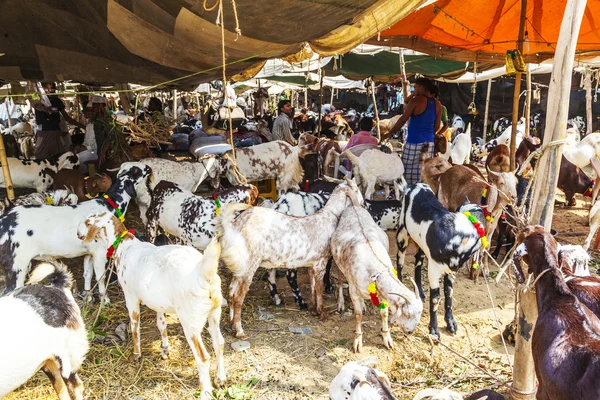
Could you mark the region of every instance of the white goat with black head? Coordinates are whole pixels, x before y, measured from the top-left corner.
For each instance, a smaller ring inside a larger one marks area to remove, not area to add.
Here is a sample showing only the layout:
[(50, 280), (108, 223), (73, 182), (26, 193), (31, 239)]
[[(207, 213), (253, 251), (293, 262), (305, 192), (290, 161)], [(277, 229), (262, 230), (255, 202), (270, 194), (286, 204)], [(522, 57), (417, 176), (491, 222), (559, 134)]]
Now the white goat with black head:
[[(342, 213), (336, 230), (331, 239), (331, 251), (336, 264), (349, 284), (349, 292), (353, 304), (356, 325), (353, 348), (355, 352), (360, 352), (362, 348), (362, 320), (365, 309), (363, 299), (371, 299), (374, 305), (381, 309), (382, 327), (381, 332), (384, 344), (388, 348), (392, 348), (394, 344), (388, 323), (400, 325), (406, 333), (411, 333), (419, 323), (423, 308), (423, 304), (415, 287), (415, 292), (409, 291), (397, 277), (397, 273), (388, 254), (389, 241), (386, 233), (376, 225), (367, 211), (360, 207), (349, 207)], [(340, 284), (340, 303), (343, 303), (342, 287)]]
[[(483, 224), (484, 217), (480, 206), (465, 203), (456, 213), (449, 212), (436, 198), (429, 186), (425, 184), (419, 183), (414, 185), (408, 186), (403, 189), (403, 206), (400, 217), (396, 238), (398, 247), (397, 264), (399, 277), (403, 268), (406, 250), (411, 239), (415, 242), (419, 250), (415, 257), (415, 277), (421, 297), (424, 301), (421, 279), (421, 271), (424, 255), (428, 260), (428, 275), (430, 287), (430, 320), (429, 329), (430, 333), (439, 337), (437, 317), (437, 311), (440, 301), (439, 280), (444, 277), (445, 317), (450, 333), (455, 333), (457, 328), (452, 312), (452, 297), (455, 272), (482, 246), (482, 239), (475, 225), (464, 212), (467, 212)], [(485, 232), (482, 225), (480, 233)]]
[[(3, 326), (0, 330), (0, 341), (4, 343), (0, 365), (0, 399), (23, 384), (40, 369), (49, 377), (60, 400), (83, 400), (83, 384), (77, 373), (84, 360), (89, 348), (85, 326), (80, 314), (80, 310), (73, 297), (71, 291), (73, 280), (71, 275), (63, 264), (56, 262), (42, 262), (32, 272), (28, 285), (17, 289), (0, 299), (0, 318), (3, 322)], [(45, 279), (50, 285), (41, 284)]]
[(245, 336), (241, 323), (241, 307), (256, 270), (261, 266), (270, 269), (283, 267), (288, 268), (308, 267), (312, 275), (313, 295), (316, 311), (322, 318), (326, 317), (322, 299), (323, 291), (323, 279), (327, 262), (331, 256), (330, 243), (331, 236), (334, 232), (341, 214), (348, 204), (362, 205), (362, 197), (354, 181), (347, 181), (336, 188), (325, 206), (318, 213), (305, 217), (294, 217), (285, 215), (270, 209), (235, 203), (224, 205), (221, 217), (223, 233), (220, 240), (223, 247), (222, 259), (233, 274), (229, 292), (232, 323), (238, 337)]
[(135, 358), (141, 358), (140, 337), (140, 304), (144, 304), (157, 312), (157, 323), (162, 339), (161, 358), (166, 359), (170, 352), (165, 313), (175, 313), (182, 325), (186, 338), (194, 356), (199, 375), (200, 383), (201, 399), (209, 399), (213, 388), (210, 379), (210, 356), (202, 340), (201, 333), (207, 323), (217, 361), (216, 383), (221, 386), (226, 380), (224, 364), (224, 339), (220, 330), (221, 305), (222, 301), (221, 282), (217, 269), (219, 264), (220, 246), (216, 240), (211, 243), (203, 254), (189, 246), (168, 245), (158, 247), (150, 243), (139, 241), (113, 214), (105, 213), (91, 215), (79, 225), (78, 236), (89, 250), (97, 256), (111, 254), (114, 260), (118, 279), (124, 293), (125, 301), (129, 314)]

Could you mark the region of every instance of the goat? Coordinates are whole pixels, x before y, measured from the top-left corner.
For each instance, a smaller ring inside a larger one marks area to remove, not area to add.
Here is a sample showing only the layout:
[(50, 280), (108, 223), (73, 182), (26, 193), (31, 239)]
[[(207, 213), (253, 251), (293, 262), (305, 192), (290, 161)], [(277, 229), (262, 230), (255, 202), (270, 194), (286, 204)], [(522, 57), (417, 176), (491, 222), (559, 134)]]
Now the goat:
[[(343, 211), (336, 229), (331, 239), (331, 252), (336, 263), (349, 285), (349, 292), (354, 307), (355, 323), (355, 334), (353, 348), (355, 352), (360, 352), (362, 348), (362, 318), (365, 310), (363, 300), (371, 298), (373, 304), (380, 309), (382, 320), (382, 327), (381, 332), (384, 344), (388, 348), (392, 348), (394, 343), (391, 337), (388, 322), (388, 316), (391, 324), (399, 324), (405, 333), (412, 333), (418, 324), (423, 310), (423, 306), (418, 291), (412, 292), (405, 287), (398, 278), (388, 254), (389, 243), (387, 235), (383, 230), (376, 225), (367, 211), (359, 207), (349, 207)], [(340, 285), (340, 303), (343, 299), (342, 288)], [(343, 312), (341, 303), (337, 310)]]
[(20, 196), (13, 200), (12, 201), (7, 198), (4, 199), (4, 204), (0, 204), (1, 213), (5, 213), (10, 209), (17, 206), (32, 205), (46, 205), (63, 206), (74, 205), (78, 203), (78, 199), (76, 195), (68, 190), (57, 190), (41, 193), (33, 193), (26, 195)]
[(161, 358), (166, 359), (170, 352), (165, 313), (175, 313), (182, 325), (186, 338), (194, 356), (199, 375), (201, 398), (206, 399), (212, 398), (211, 393), (213, 389), (209, 373), (209, 362), (210, 356), (202, 341), (201, 333), (207, 321), (217, 362), (216, 384), (220, 386), (226, 379), (224, 364), (224, 339), (220, 330), (221, 305), (222, 301), (221, 281), (217, 271), (219, 263), (220, 245), (216, 240), (211, 243), (203, 254), (188, 246), (169, 245), (158, 247), (150, 243), (140, 241), (115, 217), (110, 213), (105, 212), (101, 214), (92, 214), (78, 226), (78, 236), (87, 247), (99, 257), (108, 251), (114, 259), (118, 280), (123, 290), (130, 319), (133, 347), (133, 354), (136, 359), (141, 358), (140, 337), (140, 304), (144, 304), (157, 312), (157, 325), (161, 335), (162, 343)]
[(299, 158), (303, 148), (298, 146), (293, 146), (282, 140), (275, 141), (249, 147), (236, 149), (236, 165), (234, 166), (229, 152), (222, 157), (220, 165), (228, 180), (233, 185), (238, 184), (238, 172), (249, 181), (257, 181), (275, 178), (278, 194), (282, 194), (289, 190), (299, 190), (299, 184), (302, 180), (303, 172)]
[(496, 172), (510, 172), (510, 151), (507, 145), (499, 144), (488, 154), (486, 160), (485, 164), (487, 169)]
[[(92, 257), (77, 237), (77, 227), (80, 221), (91, 213), (108, 211), (124, 215), (130, 201), (135, 195), (135, 184), (151, 174), (150, 168), (144, 166), (143, 170), (136, 167), (120, 172), (116, 181), (107, 192), (107, 198), (99, 198), (68, 207), (38, 206), (24, 206), (16, 207), (0, 216), (0, 262), (5, 270), (7, 292), (24, 285), (30, 262), (34, 258), (51, 256), (69, 258), (84, 256), (84, 270), (85, 290), (90, 291), (92, 274), (95, 273), (100, 294), (105, 295), (106, 289), (103, 278), (107, 256)], [(109, 302), (108, 296), (104, 301)]]
[(583, 246), (585, 250), (588, 250), (591, 244), (592, 239), (600, 227), (600, 202), (595, 202), (590, 210), (588, 218), (590, 229)]
[(388, 185), (394, 185), (396, 199), (399, 199), (399, 184), (405, 184), (406, 182), (403, 176), (404, 172), (404, 167), (401, 158), (395, 153), (391, 154), (387, 154), (377, 149), (365, 150), (358, 158), (349, 149), (343, 153), (349, 158), (353, 165), (353, 173), (361, 186), (366, 187), (365, 194), (365, 199), (371, 199), (375, 190), (375, 185), (378, 183), (386, 185), (386, 191), (385, 195), (387, 200), (389, 193)]
[(461, 395), (446, 388), (442, 389), (443, 390), (429, 388), (419, 391), (413, 400), (421, 400), (425, 399), (436, 400), (507, 400), (506, 397), (492, 390), (486, 389), (481, 390), (474, 393), (465, 398)]
[(574, 195), (578, 193), (591, 198), (593, 192), (595, 181), (582, 171), (581, 168), (572, 163), (563, 155), (561, 161), (559, 171), (559, 175), (557, 183), (557, 187), (565, 193), (565, 198), (567, 207), (576, 206), (577, 201)]
[[(66, 168), (77, 168), (79, 164), (79, 158), (71, 152), (67, 152), (59, 156), (57, 160), (53, 159), (33, 160), (23, 160), (15, 158), (8, 158), (8, 164), (14, 188), (33, 188), (39, 193), (47, 190), (52, 185), (53, 181), (51, 173), (55, 173), (61, 169)], [(0, 187), (5, 187), (4, 177), (0, 175)]]
[(528, 272), (534, 276), (535, 293), (538, 307), (538, 315), (532, 338), (532, 352), (538, 384), (537, 399), (560, 400), (575, 399), (590, 400), (600, 398), (600, 389), (596, 377), (600, 371), (600, 320), (569, 289), (558, 268), (557, 244), (552, 236), (547, 232), (534, 231), (526, 236), (520, 235), (518, 239), (521, 243), (514, 254), (515, 272), (518, 282), (525, 283), (525, 275), (520, 265), (521, 258), (528, 266)]
[(220, 240), (223, 247), (222, 259), (233, 275), (229, 290), (230, 318), (237, 337), (243, 337), (244, 333), (241, 322), (241, 307), (255, 272), (261, 266), (270, 269), (284, 266), (288, 268), (311, 267), (315, 311), (323, 318), (327, 316), (323, 306), (323, 277), (325, 273), (327, 261), (331, 257), (330, 240), (341, 214), (348, 202), (357, 205), (362, 205), (362, 198), (356, 184), (351, 180), (341, 184), (335, 189), (326, 205), (317, 213), (303, 218), (288, 216), (266, 208), (249, 206), (242, 204), (231, 204), (225, 205), (220, 217), (223, 233)]
[[(73, 278), (64, 265), (57, 262), (42, 262), (32, 272), (28, 285), (15, 290), (6, 296), (0, 298), (0, 318), (5, 322), (0, 332), (0, 340), (7, 345), (2, 349), (2, 361), (0, 365), (0, 399), (24, 383), (41, 368), (51, 381), (60, 400), (83, 400), (83, 384), (77, 373), (84, 360), (89, 348), (85, 326), (81, 316), (80, 310), (71, 293)], [(49, 285), (40, 284), (43, 280), (47, 280)]]
[(441, 157), (428, 158), (424, 158), (424, 156), (427, 156), (427, 152), (423, 152), (421, 160), (423, 164), (421, 170), (421, 181), (424, 183), (429, 185), (433, 192), (437, 195), (439, 187), (439, 179), (442, 174), (446, 171), (452, 167), (452, 164)]
[[(200, 184), (206, 179), (210, 177), (213, 187), (218, 187), (219, 175), (219, 160), (214, 156), (207, 156), (200, 159), (196, 162), (186, 162), (174, 161), (158, 158), (148, 158), (140, 160), (139, 163), (146, 165), (151, 169), (153, 178), (149, 183), (150, 189), (154, 189), (154, 186), (163, 180), (175, 183), (184, 189), (195, 192)], [(127, 162), (121, 165), (121, 170), (131, 165), (140, 165)]]
[[(482, 157), (487, 155), (498, 145), (503, 144), (509, 146), (511, 138), (512, 126), (508, 126), (502, 133), (501, 135), (494, 139), (486, 143), (484, 146), (478, 147), (475, 149), (474, 154), (477, 157)], [(524, 135), (525, 125), (525, 118), (521, 118), (517, 124), (516, 145), (517, 149), (519, 147)]]
[(341, 153), (342, 149), (337, 141), (326, 138), (320, 138), (308, 133), (303, 133), (298, 140), (298, 146), (301, 147), (309, 145), (312, 150), (319, 155), (319, 166), (320, 164), (319, 176), (327, 174), (329, 166), (332, 164), (335, 158), (335, 153)]
[(424, 300), (421, 279), (421, 272), (424, 255), (428, 260), (428, 273), (430, 289), (430, 319), (429, 330), (431, 334), (439, 337), (437, 317), (437, 311), (440, 300), (439, 279), (444, 277), (445, 313), (445, 319), (450, 333), (455, 333), (457, 328), (452, 312), (452, 296), (455, 273), (482, 245), (483, 240), (478, 232), (482, 230), (481, 226), (476, 227), (464, 212), (468, 212), (479, 221), (484, 221), (480, 206), (466, 204), (459, 208), (456, 213), (452, 213), (442, 206), (428, 186), (420, 183), (403, 188), (403, 205), (399, 220), (396, 238), (398, 247), (397, 260), (397, 266), (399, 277), (403, 269), (406, 250), (411, 239), (415, 242), (419, 249), (415, 259), (415, 278), (421, 298)]
[[(215, 200), (199, 197), (171, 182), (161, 181), (153, 190), (150, 204), (146, 213), (147, 224), (146, 229), (148, 240), (153, 243), (159, 229), (178, 238), (182, 244), (190, 245), (203, 251), (217, 233), (217, 222), (216, 218), (217, 206)], [(256, 186), (248, 185), (229, 189), (223, 196), (216, 195), (221, 203), (236, 202), (243, 202), (247, 204), (252, 204), (257, 192)], [(137, 185), (138, 194), (143, 185)]]
[(441, 152), (438, 156), (455, 165), (460, 165), (468, 162), (468, 157), (470, 153), (471, 149), (471, 145), (470, 126), (466, 133), (458, 134), (450, 144), (445, 152)]
[(396, 400), (392, 393), (390, 388), (391, 384), (387, 376), (382, 372), (374, 368), (374, 363), (369, 360), (358, 362), (350, 362), (344, 365), (330, 384), (329, 397), (330, 400)]
[(53, 179), (53, 189), (56, 190), (67, 188), (76, 194), (80, 202), (96, 197), (100, 194), (106, 192), (112, 184), (112, 179), (107, 175), (98, 175), (87, 177), (77, 170), (67, 169), (63, 169), (54, 174), (50, 173)]

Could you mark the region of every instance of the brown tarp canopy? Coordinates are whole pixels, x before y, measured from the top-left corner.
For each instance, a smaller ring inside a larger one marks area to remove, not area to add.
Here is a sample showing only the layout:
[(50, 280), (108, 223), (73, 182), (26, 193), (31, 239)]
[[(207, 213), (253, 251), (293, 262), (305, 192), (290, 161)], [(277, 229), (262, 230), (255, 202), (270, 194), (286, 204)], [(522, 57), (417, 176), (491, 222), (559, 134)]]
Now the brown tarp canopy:
[[(2, 0), (0, 4), (0, 79), (7, 81), (27, 80), (42, 81), (72, 80), (92, 84), (134, 83), (157, 84), (188, 76), (172, 84), (187, 87), (221, 77), (221, 28), (215, 24), (219, 7), (207, 12), (217, 0)], [(312, 48), (322, 55), (342, 54), (376, 34), (383, 27), (390, 26), (417, 8), (424, 0), (251, 0), (235, 0), (242, 36), (236, 39), (232, 1), (223, 0), (228, 76), (246, 71), (238, 80), (249, 78), (258, 71), (266, 59), (289, 56), (292, 61), (305, 58), (304, 43), (309, 42)]]
[[(465, 61), (503, 63), (507, 50), (515, 50), (517, 46), (522, 0), (440, 0), (435, 3), (419, 9), (381, 33), (381, 42), (371, 38), (370, 43), (376, 44), (405, 47), (427, 53), (435, 57)], [(529, 39), (529, 52), (525, 48), (524, 55), (526, 62), (537, 63), (553, 57), (567, 0), (527, 0), (525, 28)], [(576, 59), (588, 56), (600, 54), (600, 0), (588, 0), (578, 39)]]

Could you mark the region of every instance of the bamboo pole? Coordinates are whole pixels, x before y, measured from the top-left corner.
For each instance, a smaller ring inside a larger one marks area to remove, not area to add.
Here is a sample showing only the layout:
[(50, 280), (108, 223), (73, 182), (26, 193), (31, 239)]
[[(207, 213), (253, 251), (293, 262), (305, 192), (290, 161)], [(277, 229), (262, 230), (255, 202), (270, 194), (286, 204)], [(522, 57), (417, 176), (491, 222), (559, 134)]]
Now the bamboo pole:
[(409, 83), (406, 76), (406, 69), (404, 55), (404, 49), (400, 48), (399, 52), (400, 68), (402, 83), (403, 102), (405, 102), (407, 98), (409, 95)]
[[(543, 146), (547, 146), (553, 141), (565, 138), (566, 123), (568, 112), (572, 74), (576, 44), (587, 0), (568, 0), (562, 22), (556, 49), (552, 73), (549, 87), (546, 123), (543, 140)], [(530, 224), (542, 224), (548, 232), (551, 227), (555, 196), (555, 192), (562, 153), (562, 146), (552, 146), (543, 152), (538, 164), (538, 168), (534, 182), (532, 205), (529, 220)], [(513, 382), (510, 395), (512, 399), (518, 400), (533, 399), (535, 391), (535, 372), (531, 347), (531, 340), (519, 330), (516, 336), (515, 355), (515, 362), (513, 372)], [(533, 309), (537, 309), (536, 298), (530, 293), (524, 293), (518, 307), (518, 322), (520, 326), (533, 328), (536, 319)]]
[(334, 96), (334, 90), (336, 90), (332, 87), (330, 88), (331, 90), (330, 104), (333, 104)]
[[(513, 97), (512, 124), (510, 148), (510, 169), (515, 171), (516, 167), (515, 157), (516, 155), (516, 143), (517, 125), (519, 118), (519, 103), (522, 73), (517, 73), (515, 77), (515, 83)], [(523, 49), (524, 27), (526, 18), (527, 0), (521, 0), (521, 10), (519, 30), (517, 44), (518, 50), (522, 55)]]
[[(177, 107), (178, 91), (175, 89), (173, 89), (172, 94), (173, 99), (172, 106), (173, 109), (172, 110), (173, 121), (176, 122), (177, 120), (177, 113), (178, 109)], [(224, 89), (224, 93), (226, 93), (225, 88)]]
[(488, 82), (486, 97), (485, 110), (484, 117), (483, 138), (483, 145), (487, 144), (486, 143), (488, 126), (489, 116), (489, 106), (490, 102), (491, 94), (492, 79), (489, 79)]
[(532, 95), (531, 86), (531, 76), (530, 65), (527, 63), (526, 82), (527, 91), (526, 89), (525, 112), (525, 137), (530, 137), (530, 131), (531, 109), (531, 99)]
[(592, 112), (592, 88), (591, 71), (587, 66), (585, 70), (584, 81), (584, 85), (586, 93), (586, 136), (592, 132), (592, 123), (593, 119)]
[[(323, 99), (323, 72), (320, 68), (319, 70), (320, 80), (320, 99), (318, 119), (319, 123), (318, 124), (318, 134), (319, 138), (321, 136), (322, 122)], [(320, 64), (320, 57), (319, 59), (319, 66)]]
[(378, 143), (379, 142), (381, 141), (380, 127), (379, 124), (379, 118), (378, 111), (375, 94), (375, 84), (372, 78), (371, 79), (371, 94), (374, 107), (375, 118), (374, 125), (376, 126)]
[[(14, 190), (9, 168), (2, 134), (0, 134), (0, 165), (2, 169), (6, 190), (8, 199), (12, 201), (15, 197)], [(9, 107), (9, 99), (7, 96), (5, 99), (5, 105), (7, 110), (8, 116), (8, 120), (9, 130), (12, 126), (11, 118), (13, 107)]]

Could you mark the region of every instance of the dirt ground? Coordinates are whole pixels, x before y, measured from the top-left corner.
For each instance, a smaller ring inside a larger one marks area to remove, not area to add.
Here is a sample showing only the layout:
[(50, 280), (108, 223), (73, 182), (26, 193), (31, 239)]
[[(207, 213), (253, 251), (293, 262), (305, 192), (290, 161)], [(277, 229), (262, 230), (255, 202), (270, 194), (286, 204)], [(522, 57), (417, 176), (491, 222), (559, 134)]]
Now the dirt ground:
[[(404, 335), (399, 328), (392, 328), (395, 349), (385, 350), (379, 333), (380, 319), (373, 306), (368, 305), (363, 328), (364, 347), (362, 353), (356, 355), (352, 350), (354, 319), (351, 314), (339, 315), (335, 312), (337, 299), (332, 295), (326, 295), (325, 302), (331, 318), (323, 323), (309, 312), (298, 310), (293, 301), (289, 287), (284, 277), (278, 278), (278, 287), (285, 300), (285, 306), (277, 307), (271, 304), (266, 280), (261, 279), (262, 272), (256, 276), (243, 308), (243, 325), (249, 337), (250, 350), (235, 352), (230, 345), (236, 341), (228, 322), (229, 309), (224, 307), (221, 326), (226, 342), (226, 364), (228, 387), (216, 393), (218, 399), (327, 399), (329, 384), (346, 362), (376, 356), (379, 362), (378, 367), (390, 377), (394, 394), (400, 399), (411, 399), (420, 389), (450, 387), (454, 390), (465, 393), (510, 380), (514, 346), (508, 345), (506, 353), (499, 331), (514, 317), (514, 293), (510, 282), (504, 277), (497, 285), (491, 278), (489, 288), (496, 308), (492, 307), (485, 281), (471, 282), (464, 267), (458, 274), (454, 295), (454, 314), (459, 327), (458, 333), (454, 336), (447, 334), (441, 311), (439, 317), (443, 345), (434, 345), (428, 337), (427, 328), (429, 317), (427, 303), (419, 328), (410, 336)], [(155, 313), (142, 306), (142, 360), (129, 361), (132, 351), (131, 341), (98, 344), (99, 338), (112, 333), (119, 324), (129, 322), (119, 286), (113, 283), (109, 289), (111, 304), (98, 312), (98, 303), (83, 306), (83, 313), (93, 336), (91, 350), (79, 374), (84, 381), (87, 399), (196, 399), (198, 382), (191, 352), (175, 315), (168, 318), (172, 350), (170, 358), (164, 362), (160, 357), (160, 336), (155, 324)], [(579, 197), (577, 207), (566, 209), (556, 204), (553, 228), (558, 231), (557, 239), (564, 243), (582, 244), (589, 229), (586, 225), (589, 204)], [(51, 386), (45, 375), (39, 373), (22, 387), (8, 396), (7, 400), (56, 398)], [(83, 281), (81, 259), (68, 260), (81, 290)], [(137, 207), (133, 204), (127, 215), (128, 227), (140, 228)], [(308, 300), (310, 292), (306, 272), (301, 272), (300, 277), (302, 294)], [(403, 272), (404, 277), (413, 274), (412, 247)], [(395, 259), (396, 248), (394, 236), (390, 231), (390, 256)], [(222, 269), (223, 293), (227, 294), (228, 272)], [(289, 328), (310, 328), (311, 334), (295, 334)], [(594, 253), (592, 272), (596, 271), (597, 253)], [(427, 278), (424, 270), (425, 293), (428, 297)], [(211, 340), (205, 331), (204, 336), (207, 348)], [(497, 267), (490, 268), (492, 278), (496, 276)], [(213, 376), (215, 367), (213, 356), (211, 368)], [(565, 201), (560, 193), (556, 200)]]

